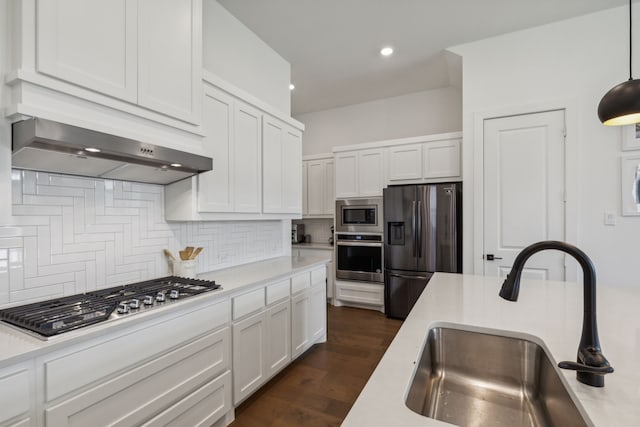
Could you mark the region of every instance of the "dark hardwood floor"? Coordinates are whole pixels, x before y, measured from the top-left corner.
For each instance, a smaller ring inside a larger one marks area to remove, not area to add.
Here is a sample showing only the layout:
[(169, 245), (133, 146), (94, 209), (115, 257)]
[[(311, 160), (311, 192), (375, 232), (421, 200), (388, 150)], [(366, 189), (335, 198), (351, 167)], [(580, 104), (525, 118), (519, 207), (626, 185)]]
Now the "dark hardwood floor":
[(236, 419), (230, 427), (291, 426), (339, 426), (347, 414), (386, 349), (402, 324), (399, 320), (388, 319), (381, 312), (344, 307), (328, 306), (327, 320), (328, 326), (328, 335), (326, 343), (315, 345), (303, 355), (276, 376), (236, 409)]

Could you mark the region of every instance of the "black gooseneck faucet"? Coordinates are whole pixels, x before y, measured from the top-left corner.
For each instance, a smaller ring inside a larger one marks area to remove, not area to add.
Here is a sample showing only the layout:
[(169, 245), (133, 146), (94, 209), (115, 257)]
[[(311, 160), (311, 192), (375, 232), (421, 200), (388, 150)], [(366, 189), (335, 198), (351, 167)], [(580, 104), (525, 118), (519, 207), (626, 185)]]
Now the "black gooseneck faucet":
[(567, 243), (559, 241), (541, 241), (525, 248), (517, 255), (511, 270), (503, 284), (499, 294), (504, 299), (511, 301), (517, 301), (519, 290), (521, 274), (525, 263), (530, 256), (540, 251), (548, 249), (560, 250), (570, 255), (578, 261), (583, 270), (583, 298), (584, 308), (582, 332), (577, 354), (577, 362), (564, 361), (559, 363), (559, 367), (565, 369), (576, 370), (578, 381), (591, 386), (604, 387), (604, 374), (612, 373), (614, 370), (602, 353), (599, 341), (596, 318), (596, 280), (595, 269), (591, 260), (583, 251), (576, 247)]

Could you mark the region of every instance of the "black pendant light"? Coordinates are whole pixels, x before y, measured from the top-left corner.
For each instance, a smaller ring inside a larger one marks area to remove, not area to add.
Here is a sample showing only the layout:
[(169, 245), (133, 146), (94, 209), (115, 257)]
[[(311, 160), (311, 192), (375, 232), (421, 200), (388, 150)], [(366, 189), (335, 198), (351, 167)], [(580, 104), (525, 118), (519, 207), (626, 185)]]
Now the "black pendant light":
[(634, 79), (632, 77), (632, 0), (629, 0), (629, 80), (615, 86), (606, 93), (601, 100), (598, 107), (598, 115), (600, 120), (604, 125), (611, 126), (627, 125), (636, 123), (640, 123), (640, 80)]

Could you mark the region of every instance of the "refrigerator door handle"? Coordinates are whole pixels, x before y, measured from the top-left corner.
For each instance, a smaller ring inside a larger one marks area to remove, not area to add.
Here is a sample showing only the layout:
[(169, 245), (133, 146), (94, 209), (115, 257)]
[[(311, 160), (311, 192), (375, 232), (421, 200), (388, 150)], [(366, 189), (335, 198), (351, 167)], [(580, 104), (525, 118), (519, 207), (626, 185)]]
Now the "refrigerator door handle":
[(418, 258), (422, 258), (422, 242), (423, 232), (422, 227), (423, 223), (422, 216), (422, 202), (418, 200), (417, 204), (418, 208), (417, 209), (417, 223), (418, 221), (417, 230), (417, 238)]
[(413, 276), (405, 275), (394, 273), (389, 273), (389, 276), (396, 277), (404, 279), (423, 279), (427, 280), (430, 279), (430, 276)]
[(412, 201), (412, 235), (413, 255), (415, 258), (416, 254), (416, 247), (417, 245), (415, 229), (416, 231), (416, 201)]

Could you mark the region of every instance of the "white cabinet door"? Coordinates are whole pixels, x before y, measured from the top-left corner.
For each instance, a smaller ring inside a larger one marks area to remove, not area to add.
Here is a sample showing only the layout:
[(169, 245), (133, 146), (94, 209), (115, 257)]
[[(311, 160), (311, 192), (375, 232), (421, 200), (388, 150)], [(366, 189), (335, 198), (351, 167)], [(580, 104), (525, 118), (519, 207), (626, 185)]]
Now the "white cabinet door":
[(236, 404), (248, 396), (263, 383), (266, 377), (265, 366), (265, 354), (264, 354), (266, 334), (266, 323), (264, 313), (261, 312), (244, 320), (234, 323), (233, 328), (233, 363), (234, 403)]
[(312, 161), (307, 161), (307, 181), (308, 185), (307, 190), (307, 213), (310, 215), (320, 215), (325, 213), (324, 207), (325, 199), (325, 172), (326, 174), (325, 163), (323, 160), (314, 160)]
[(389, 155), (389, 181), (416, 179), (422, 178), (422, 144), (409, 144), (390, 147), (388, 151)]
[(300, 214), (302, 210), (302, 178), (300, 166), (301, 162), (301, 134), (296, 130), (275, 119), (265, 115), (263, 119), (263, 212), (268, 213), (295, 213)]
[(305, 291), (291, 298), (291, 335), (292, 357), (294, 359), (305, 351), (310, 346), (310, 337), (309, 333), (310, 329), (309, 321), (310, 311), (310, 291)]
[(336, 198), (341, 198), (358, 197), (358, 152), (342, 152), (335, 155), (335, 184)]
[(323, 339), (326, 333), (326, 282), (323, 282), (312, 286), (310, 294), (310, 319), (309, 323), (310, 329), (310, 338), (312, 343), (315, 343)]
[(234, 111), (234, 133), (235, 137), (234, 150), (234, 195), (236, 212), (250, 212), (257, 213), (261, 211), (261, 195), (262, 191), (261, 182), (262, 178), (261, 137), (261, 111), (237, 100)]
[(291, 361), (291, 323), (290, 302), (288, 298), (286, 300), (267, 309), (266, 314), (267, 327), (266, 352), (267, 375), (268, 377), (276, 373)]
[(325, 199), (323, 204), (324, 208), (322, 213), (326, 215), (334, 215), (335, 207), (335, 178), (334, 159), (325, 161), (324, 191), (324, 195)]
[(423, 177), (426, 179), (433, 178), (460, 177), (460, 139), (431, 142), (423, 144)]
[(300, 165), (302, 161), (302, 136), (300, 132), (287, 126), (285, 129), (283, 141), (283, 158), (282, 163), (283, 185), (282, 189), (283, 195), (283, 213), (293, 213), (302, 214), (302, 179)]
[[(38, 0), (37, 5), (37, 71), (130, 102), (137, 102), (138, 47), (137, 38), (138, 0)], [(164, 52), (164, 48), (158, 51)]]
[(383, 154), (383, 149), (371, 149), (358, 152), (358, 195), (363, 197), (368, 196), (381, 196), (384, 183)]
[(283, 126), (281, 122), (274, 120), (267, 116), (263, 116), (262, 142), (263, 162), (263, 211), (269, 213), (276, 213), (283, 211)]
[(202, 9), (201, 0), (138, 0), (138, 67), (138, 101), (140, 105), (191, 123), (199, 123), (201, 114), (202, 62)]
[(211, 157), (213, 162), (213, 167), (211, 171), (197, 175), (198, 185), (197, 199), (199, 212), (233, 212), (232, 174), (234, 162), (233, 137), (233, 98), (223, 92), (208, 86), (205, 91), (203, 111), (203, 124), (206, 134), (205, 150), (207, 155)]
[(308, 212), (308, 191), (307, 191), (309, 183), (307, 177), (307, 162), (302, 162), (301, 168), (302, 178), (302, 186), (303, 190), (302, 201), (302, 212), (305, 216)]

